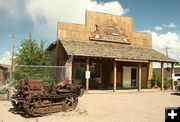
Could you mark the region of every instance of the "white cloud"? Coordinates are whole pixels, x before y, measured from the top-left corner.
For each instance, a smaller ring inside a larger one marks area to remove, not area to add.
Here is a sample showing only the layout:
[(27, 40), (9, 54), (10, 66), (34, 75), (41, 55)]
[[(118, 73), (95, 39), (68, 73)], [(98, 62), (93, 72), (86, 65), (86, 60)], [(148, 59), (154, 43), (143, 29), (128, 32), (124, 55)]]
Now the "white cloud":
[(180, 48), (179, 50), (180, 46), (180, 39), (177, 34), (178, 33), (172, 32), (168, 32), (164, 34), (159, 34), (155, 32), (151, 32), (152, 36), (152, 41), (153, 49), (155, 49), (159, 51), (165, 55), (166, 55), (166, 49), (165, 51), (166, 46), (171, 49), (168, 49), (168, 56), (172, 58), (173, 58), (179, 62), (180, 62)]
[[(162, 34), (157, 33), (150, 30), (145, 30), (143, 31), (138, 31), (140, 32), (144, 32), (152, 34), (152, 48), (164, 54), (165, 56), (166, 54), (166, 49), (165, 51), (166, 46), (169, 48), (171, 49), (168, 49), (168, 56), (174, 59), (179, 62), (180, 62), (180, 39), (177, 33), (173, 32), (169, 32)], [(152, 67), (160, 67), (160, 65), (161, 64), (157, 63), (152, 64), (155, 65)]]
[(12, 56), (10, 52), (6, 51), (8, 52), (5, 52), (1, 55), (4, 57), (0, 58), (0, 64), (6, 64), (10, 65), (11, 64), (11, 60)]
[(175, 51), (178, 51), (180, 54), (179, 46), (180, 48), (180, 42), (179, 38), (177, 34), (173, 32), (168, 32), (164, 34), (159, 34), (155, 32), (150, 33), (152, 34), (152, 44), (154, 49), (156, 49), (165, 54), (165, 48), (166, 46), (170, 48), (169, 51), (169, 55), (170, 53), (172, 57), (173, 55), (173, 57), (178, 59), (179, 58), (177, 54), (179, 54)]
[(27, 31), (31, 31), (33, 35), (42, 35), (48, 38), (55, 39), (56, 39), (57, 35), (57, 23), (58, 21), (83, 24), (85, 23), (85, 10), (95, 11), (113, 14), (120, 15), (124, 15), (122, 14), (128, 13), (129, 9), (127, 9), (123, 8), (121, 4), (117, 1), (103, 2), (98, 2), (95, 0), (42, 0), (10, 0), (0, 0), (0, 27), (3, 28), (8, 28), (6, 27), (12, 28), (16, 28), (25, 23), (28, 23), (27, 27), (28, 26), (32, 27)]
[(171, 22), (170, 24), (163, 24), (163, 27), (174, 28), (178, 26), (176, 25), (175, 24)]
[(142, 30), (144, 31), (139, 31), (137, 32), (148, 33), (152, 33), (154, 31), (148, 30)]
[[(26, 25), (23, 29), (30, 25), (31, 26), (30, 30), (27, 30), (32, 32), (32, 35), (44, 36), (47, 38), (52, 39), (56, 39), (57, 35), (57, 23), (58, 21), (84, 24), (85, 22), (85, 10), (95, 11), (108, 13), (112, 14), (121, 15), (128, 13), (129, 9), (127, 9), (123, 8), (121, 4), (117, 1), (105, 2), (98, 2), (94, 0), (40, 0), (0, 0), (0, 29), (4, 27), (5, 28), (20, 27), (17, 25)], [(4, 63), (6, 62), (10, 63), (10, 58), (7, 54), (3, 56), (5, 57), (0, 59), (0, 63)]]
[(168, 27), (171, 28), (175, 28), (177, 26), (175, 24), (171, 23), (170, 23)]
[(35, 23), (35, 29), (39, 29), (39, 31), (43, 31), (49, 33), (54, 33), (52, 34), (56, 35), (56, 30), (58, 20), (59, 21), (67, 22), (84, 24), (85, 22), (85, 10), (88, 10), (102, 12), (119, 15), (122, 15), (128, 12), (130, 10), (128, 9), (124, 9), (118, 1), (105, 2), (105, 3), (102, 2), (98, 3), (97, 1), (91, 0), (52, 0), (54, 1), (48, 0), (30, 0), (26, 2), (26, 7), (28, 12), (32, 18), (32, 19)]
[(160, 26), (155, 26), (154, 29), (158, 31), (162, 30), (163, 28)]

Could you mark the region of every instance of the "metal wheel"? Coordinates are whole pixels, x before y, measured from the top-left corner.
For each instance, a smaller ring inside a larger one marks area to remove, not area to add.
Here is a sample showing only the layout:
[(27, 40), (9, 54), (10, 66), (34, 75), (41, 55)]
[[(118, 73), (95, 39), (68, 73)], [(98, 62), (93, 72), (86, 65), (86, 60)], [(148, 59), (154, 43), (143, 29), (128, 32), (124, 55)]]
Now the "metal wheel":
[(66, 106), (68, 110), (74, 110), (76, 107), (78, 103), (78, 99), (77, 95), (73, 94), (72, 94), (68, 95), (68, 96), (66, 100)]

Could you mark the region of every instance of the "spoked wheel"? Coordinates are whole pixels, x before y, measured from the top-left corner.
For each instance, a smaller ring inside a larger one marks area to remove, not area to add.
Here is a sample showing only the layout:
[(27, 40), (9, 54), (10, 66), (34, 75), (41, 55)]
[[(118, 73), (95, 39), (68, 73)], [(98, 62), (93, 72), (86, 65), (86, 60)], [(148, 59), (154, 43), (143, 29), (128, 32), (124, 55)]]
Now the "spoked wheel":
[(76, 107), (78, 103), (78, 96), (74, 94), (70, 94), (70, 96), (69, 94), (66, 100), (66, 106), (68, 110), (74, 110)]
[(34, 98), (30, 96), (28, 96), (26, 102), (24, 104), (24, 109), (26, 114), (32, 116), (39, 116), (40, 114), (35, 113), (36, 105), (38, 102), (39, 101), (41, 100), (38, 98)]

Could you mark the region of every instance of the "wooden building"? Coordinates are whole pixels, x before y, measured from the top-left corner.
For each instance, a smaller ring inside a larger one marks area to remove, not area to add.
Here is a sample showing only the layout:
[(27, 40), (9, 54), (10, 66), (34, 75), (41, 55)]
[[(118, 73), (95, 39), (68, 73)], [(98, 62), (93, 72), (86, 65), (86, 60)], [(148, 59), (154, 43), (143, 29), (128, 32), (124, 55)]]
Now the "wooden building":
[(1, 65), (0, 63), (0, 86), (3, 85), (5, 85), (7, 82), (9, 75), (9, 66), (7, 65), (8, 66), (4, 65)]
[[(133, 18), (114, 15), (90, 11), (86, 11), (85, 25), (79, 24), (75, 24), (63, 22), (58, 22), (57, 41), (51, 44), (48, 48), (52, 53), (53, 58), (52, 63), (59, 66), (64, 65), (68, 59), (73, 53), (74, 57), (72, 67), (71, 78), (72, 82), (81, 82), (85, 85), (87, 92), (89, 88), (90, 89), (112, 89), (116, 92), (116, 89), (129, 88), (137, 88), (139, 89), (144, 88), (151, 87), (152, 69), (152, 62), (161, 62), (162, 66), (161, 70), (162, 78), (163, 79), (163, 71), (164, 73), (163, 63), (168, 62), (174, 65), (177, 61), (162, 54), (152, 48), (152, 35), (138, 32), (133, 32)], [(88, 74), (90, 70), (90, 78), (85, 78), (85, 74), (89, 75)], [(163, 85), (163, 80), (162, 81), (162, 87)]]

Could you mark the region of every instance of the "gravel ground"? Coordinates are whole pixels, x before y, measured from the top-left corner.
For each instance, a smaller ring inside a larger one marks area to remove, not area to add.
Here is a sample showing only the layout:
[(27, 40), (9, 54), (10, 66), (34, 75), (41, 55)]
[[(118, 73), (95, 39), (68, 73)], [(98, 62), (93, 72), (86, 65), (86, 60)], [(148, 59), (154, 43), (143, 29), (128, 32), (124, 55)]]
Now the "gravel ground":
[(165, 120), (165, 107), (176, 107), (180, 106), (180, 94), (178, 95), (173, 94), (175, 93), (167, 92), (151, 92), (147, 93), (147, 92), (143, 93), (139, 92), (141, 93), (132, 93), (104, 94), (85, 94), (83, 97), (79, 98), (79, 104), (76, 110), (68, 112), (62, 112), (56, 113), (42, 117), (32, 118), (26, 118), (22, 116), (19, 114), (15, 114), (9, 111), (12, 107), (10, 102), (6, 101), (0, 101), (0, 122), (55, 122), (108, 122), (160, 122), (164, 122)]

